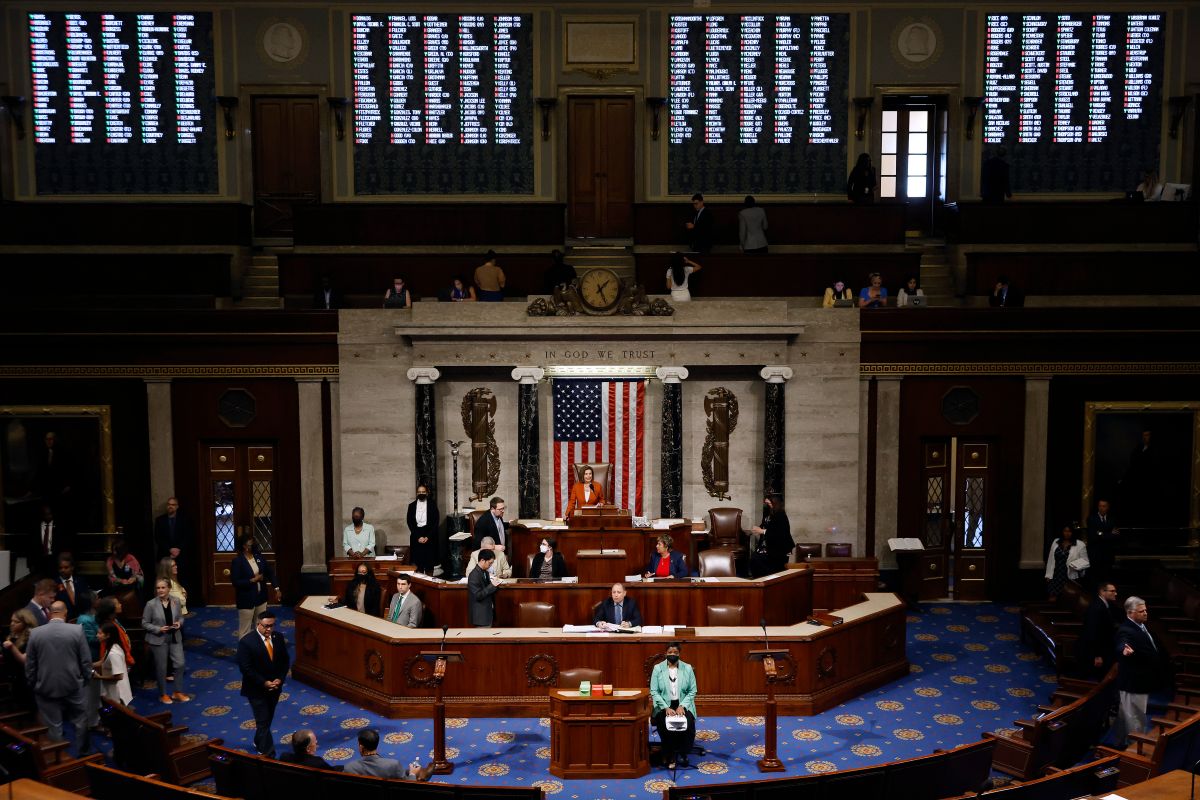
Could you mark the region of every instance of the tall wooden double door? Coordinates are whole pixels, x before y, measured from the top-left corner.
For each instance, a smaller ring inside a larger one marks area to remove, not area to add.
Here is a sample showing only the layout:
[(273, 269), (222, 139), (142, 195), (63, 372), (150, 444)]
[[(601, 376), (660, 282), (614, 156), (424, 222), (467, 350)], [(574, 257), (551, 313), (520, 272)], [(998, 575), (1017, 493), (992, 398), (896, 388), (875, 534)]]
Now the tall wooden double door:
[(994, 552), (996, 541), (996, 456), (994, 442), (949, 437), (926, 439), (922, 442), (922, 485), (925, 495), (917, 528), (925, 548), (920, 560), (921, 578), (920, 598), (924, 600), (952, 597), (956, 600), (980, 601), (988, 599), (989, 555)]
[(573, 237), (623, 238), (631, 236), (633, 227), (635, 114), (633, 97), (599, 97), (584, 96), (568, 98), (568, 175), (569, 235)]
[(276, 547), (281, 525), (286, 524), (283, 504), (279, 502), (279, 481), (276, 470), (277, 448), (273, 443), (206, 442), (201, 445), (201, 504), (199, 532), (206, 557), (203, 566), (207, 601), (211, 604), (231, 604), (236, 600), (230, 574), (232, 562), (239, 552), (237, 544), (243, 535), (251, 534), (281, 581), (284, 577), (280, 569), (289, 567), (277, 558)]

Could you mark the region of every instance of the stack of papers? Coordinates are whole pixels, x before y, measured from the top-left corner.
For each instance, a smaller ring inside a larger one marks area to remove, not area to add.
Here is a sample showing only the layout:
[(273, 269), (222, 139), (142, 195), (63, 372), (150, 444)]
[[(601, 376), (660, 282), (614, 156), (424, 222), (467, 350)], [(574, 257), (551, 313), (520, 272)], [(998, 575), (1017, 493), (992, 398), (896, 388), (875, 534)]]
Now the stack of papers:
[(890, 538), (887, 543), (892, 551), (909, 550), (924, 550), (923, 542), (918, 538)]

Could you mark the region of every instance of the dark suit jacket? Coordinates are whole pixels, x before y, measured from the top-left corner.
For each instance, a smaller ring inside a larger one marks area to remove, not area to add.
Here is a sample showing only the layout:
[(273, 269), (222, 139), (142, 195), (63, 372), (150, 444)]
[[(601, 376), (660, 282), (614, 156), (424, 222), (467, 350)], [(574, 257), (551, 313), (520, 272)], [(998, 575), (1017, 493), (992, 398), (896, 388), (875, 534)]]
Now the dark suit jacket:
[(1082, 673), (1086, 674), (1098, 671), (1094, 666), (1094, 659), (1098, 656), (1103, 659), (1103, 664), (1099, 671), (1101, 675), (1106, 672), (1115, 659), (1114, 641), (1116, 628), (1110, 608), (1097, 596), (1093, 596), (1083, 619), (1083, 626), (1077, 642), (1076, 656)]
[(239, 552), (231, 561), (231, 581), (235, 589), (235, 597), (236, 607), (240, 609), (252, 609), (268, 601), (267, 583), (278, 586), (275, 574), (269, 563), (261, 554), (255, 552), (255, 560), (260, 573), (265, 577), (262, 581), (253, 582), (254, 573), (244, 556)]
[(471, 624), (477, 626), (491, 626), (494, 619), (494, 596), (498, 588), (491, 584), (489, 573), (477, 566), (468, 577), (468, 594), (469, 616)]
[(330, 289), (330, 296), (327, 306), (323, 288), (319, 286), (313, 292), (312, 308), (317, 309), (338, 309), (342, 307), (343, 301), (341, 292), (333, 288)]
[[(366, 613), (372, 616), (379, 617), (382, 612), (382, 590), (373, 575), (368, 574), (366, 582), (366, 590), (364, 594), (364, 608)], [(342, 602), (349, 608), (356, 610), (356, 601), (355, 597), (357, 585), (357, 578), (349, 583), (344, 593)]]
[(1024, 303), (1024, 295), (1020, 290), (1010, 285), (1007, 289), (1003, 302), (994, 290), (989, 296), (989, 305), (992, 307), (1022, 307)]
[[(239, 641), (237, 659), (242, 678), (240, 695), (247, 697), (268, 697), (271, 693), (263, 686), (266, 681), (278, 679), (285, 680), (290, 664), (290, 658), (284, 637), (278, 632), (272, 632), (273, 659), (269, 658), (265, 645), (256, 627)], [(277, 699), (280, 692), (273, 692)]]
[[(634, 599), (627, 595), (623, 602), (622, 620), (629, 622), (632, 627), (641, 627), (643, 622), (639, 607)], [(593, 619), (593, 623), (606, 622), (616, 625), (615, 610), (615, 604), (610, 596), (598, 606)]]
[(509, 543), (507, 534), (508, 526), (507, 522), (501, 521), (501, 525), (504, 530), (503, 541), (501, 538), (496, 525), (494, 522), (495, 518), (489, 509), (488, 511), (477, 520), (473, 533), (474, 549), (480, 549), (482, 539), (487, 536), (491, 536), (498, 543), (502, 543), (506, 545), (506, 550)]
[[(410, 533), (410, 545), (413, 561), (419, 566), (433, 565), (438, 558), (440, 518), (438, 509), (434, 500), (430, 498), (427, 502), (426, 526), (418, 527), (416, 517), (417, 500), (412, 501), (408, 507), (406, 520)], [(416, 541), (422, 536), (428, 537), (429, 541), (423, 545)]]
[[(552, 577), (557, 580), (569, 575), (565, 563), (565, 559), (561, 553), (555, 552), (552, 558), (551, 563)], [(544, 553), (538, 552), (534, 557), (529, 578), (536, 578), (540, 577), (540, 572), (544, 563)]]
[(759, 546), (765, 545), (765, 554), (756, 554), (756, 560), (766, 564), (768, 571), (761, 574), (771, 574), (785, 569), (790, 551), (795, 547), (790, 531), (790, 522), (785, 512), (777, 511), (772, 514), (769, 522), (765, 527), (764, 541)]
[[(1114, 643), (1114, 653), (1119, 665), (1117, 687), (1121, 691), (1139, 694), (1148, 694), (1164, 686), (1169, 680), (1169, 663), (1164, 644), (1155, 637), (1152, 642), (1139, 627), (1127, 618), (1117, 630)], [(1121, 654), (1126, 643), (1134, 650), (1129, 656)]]
[(702, 210), (697, 217), (694, 211), (689, 221), (694, 223), (694, 228), (690, 230), (690, 245), (692, 250), (703, 253), (709, 251), (713, 245), (715, 223), (712, 210), (706, 206)]
[(31, 571), (50, 577), (56, 577), (58, 556), (65, 552), (74, 552), (74, 535), (60, 520), (54, 520), (52, 527), (52, 538), (50, 552), (46, 552), (42, 545), (42, 521), (39, 520), (30, 537), (27, 555), (30, 559), (30, 565)]
[(82, 594), (93, 594), (85, 581), (79, 575), (72, 575), (76, 599), (76, 603), (71, 603), (61, 575), (59, 575), (54, 578), (60, 588), (56, 594), (56, 600), (60, 600), (66, 604), (68, 609), (68, 619), (75, 619), (78, 615), (77, 604)]
[[(690, 576), (690, 571), (687, 565), (684, 555), (679, 551), (671, 550), (669, 552), (670, 566), (669, 570), (671, 577), (683, 578)], [(646, 570), (651, 576), (655, 575), (658, 565), (661, 559), (660, 555), (656, 551), (652, 556)]]
[(344, 765), (331, 765), (322, 758), (318, 756), (305, 753), (297, 756), (294, 752), (288, 752), (286, 751), (279, 755), (279, 760), (283, 762), (302, 765), (307, 767), (337, 771), (344, 771)]
[(1116, 526), (1114, 518), (1110, 511), (1102, 524), (1098, 513), (1093, 512), (1088, 518), (1087, 523), (1088, 534), (1087, 543), (1088, 556), (1090, 565), (1089, 577), (1100, 579), (1107, 578), (1115, 557), (1115, 545), (1118, 538), (1112, 533)]
[(39, 626), (44, 625), (49, 621), (49, 616), (48, 611), (40, 606), (32, 599), (25, 607), (27, 609), (32, 613)]
[(173, 547), (178, 548), (184, 553), (193, 552), (195, 543), (194, 528), (189, 517), (177, 512), (175, 520), (175, 527), (174, 534), (171, 533), (168, 516), (164, 514), (156, 517), (154, 527), (154, 536), (156, 552), (156, 560), (169, 556), (169, 549)]

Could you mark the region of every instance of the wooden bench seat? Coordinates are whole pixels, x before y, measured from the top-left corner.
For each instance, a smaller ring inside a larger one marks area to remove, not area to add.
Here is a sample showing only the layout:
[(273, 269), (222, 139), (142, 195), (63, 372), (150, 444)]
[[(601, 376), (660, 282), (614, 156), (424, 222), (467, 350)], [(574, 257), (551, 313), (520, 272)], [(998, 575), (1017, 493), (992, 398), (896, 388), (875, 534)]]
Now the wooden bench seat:
[[(996, 788), (986, 791), (987, 798), (999, 797), (1005, 800), (1062, 800), (1070, 798), (1107, 795), (1117, 787), (1119, 771), (1116, 757), (1110, 756), (1065, 770), (1053, 770), (1049, 775), (1030, 781)], [(958, 800), (979, 796), (973, 792), (953, 799)]]
[(177, 785), (186, 785), (209, 776), (207, 741), (185, 742), (182, 737), (189, 729), (185, 726), (172, 726), (170, 711), (144, 716), (126, 706), (115, 704), (104, 704), (101, 709), (101, 717), (111, 732), (114, 746), (112, 759), (118, 768), (137, 774), (157, 773), (164, 780)]
[(45, 728), (27, 729), (28, 734), (5, 724), (0, 724), (0, 765), (8, 772), (10, 779), (27, 778), (51, 785), (56, 788), (84, 795), (89, 795), (89, 784), (85, 766), (89, 763), (103, 763), (103, 754), (96, 753), (80, 758), (73, 758), (68, 751), (71, 744), (67, 741), (52, 742), (44, 739)]
[(1119, 787), (1125, 787), (1177, 769), (1190, 769), (1197, 757), (1193, 752), (1200, 744), (1200, 709), (1194, 714), (1179, 720), (1153, 719), (1157, 735), (1130, 734), (1133, 741), (1132, 750), (1119, 751), (1103, 746), (1096, 748), (1097, 755), (1115, 755), (1120, 757), (1120, 772)]
[(205, 798), (211, 800), (212, 794), (173, 785), (160, 780), (154, 775), (144, 776), (132, 774), (97, 763), (88, 763), (86, 768), (91, 787), (91, 796), (100, 800), (199, 800)]

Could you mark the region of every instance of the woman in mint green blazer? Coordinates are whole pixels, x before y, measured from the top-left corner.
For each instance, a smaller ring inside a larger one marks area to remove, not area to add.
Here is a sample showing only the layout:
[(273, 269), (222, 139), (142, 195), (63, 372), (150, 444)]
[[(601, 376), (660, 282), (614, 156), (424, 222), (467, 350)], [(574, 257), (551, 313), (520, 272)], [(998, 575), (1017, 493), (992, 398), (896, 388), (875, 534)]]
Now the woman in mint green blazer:
[[(665, 650), (666, 660), (655, 665), (650, 680), (650, 690), (653, 704), (652, 717), (658, 731), (662, 745), (663, 759), (669, 769), (675, 769), (677, 761), (684, 766), (688, 766), (688, 756), (695, 738), (695, 719), (696, 715), (695, 698), (697, 687), (694, 671), (690, 665), (679, 659), (680, 643), (670, 643)], [(686, 729), (681, 731), (668, 731), (667, 718), (679, 716), (686, 717)]]

